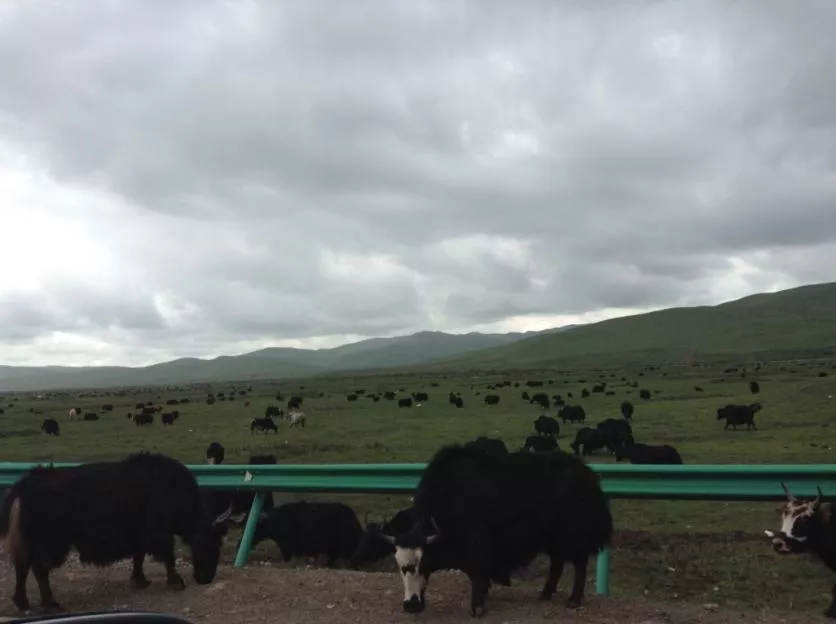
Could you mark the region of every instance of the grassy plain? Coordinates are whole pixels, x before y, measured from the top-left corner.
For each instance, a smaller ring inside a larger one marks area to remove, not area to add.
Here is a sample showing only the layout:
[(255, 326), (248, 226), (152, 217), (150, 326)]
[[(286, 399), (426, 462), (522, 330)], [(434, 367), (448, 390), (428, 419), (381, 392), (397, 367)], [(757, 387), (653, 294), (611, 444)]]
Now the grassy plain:
[[(538, 375), (513, 373), (493, 376), (433, 375), (363, 376), (255, 384), (247, 396), (209, 406), (204, 401), (208, 387), (84, 398), (68, 394), (37, 400), (30, 394), (0, 397), (0, 461), (80, 461), (115, 458), (143, 449), (166, 453), (188, 463), (201, 463), (206, 444), (217, 439), (226, 447), (226, 463), (245, 462), (251, 452), (272, 452), (284, 463), (425, 462), (441, 444), (482, 436), (501, 437), (511, 449), (519, 448), (541, 409), (521, 400), (522, 385), (486, 390), (486, 386), (502, 380), (553, 379), (544, 389), (548, 394), (573, 392), (573, 402), (584, 405), (591, 423), (619, 415), (619, 404), (627, 398), (636, 405), (633, 428), (638, 441), (675, 444), (687, 463), (832, 463), (836, 429), (830, 425), (836, 414), (836, 371), (833, 362), (766, 363), (760, 371), (724, 373), (722, 368), (673, 367), (639, 373), (623, 371), (540, 371)], [(618, 532), (613, 555), (613, 591), (617, 594), (642, 594), (661, 600), (682, 600), (821, 612), (832, 582), (830, 573), (812, 558), (777, 558), (766, 544), (761, 531), (776, 524), (774, 504), (617, 501), (612, 506)], [(304, 395), (308, 428), (289, 430), (283, 421), (278, 434), (250, 434), (249, 421), (275, 402), (275, 393)], [(137, 427), (125, 417), (139, 400), (163, 401), (188, 396), (193, 402), (179, 406), (181, 418), (172, 426)], [(761, 401), (765, 408), (756, 416), (759, 431), (724, 431), (715, 414), (720, 405)], [(358, 388), (371, 392), (390, 390), (427, 391), (431, 399), (419, 408), (399, 409), (395, 402), (362, 398), (349, 403), (345, 394)], [(364, 513), (391, 514), (409, 504), (405, 496), (328, 496), (349, 502), (362, 518)], [(67, 412), (73, 404), (94, 412), (103, 402), (117, 405), (98, 422), (68, 421)], [(580, 398), (582, 388), (589, 388), (603, 376), (616, 395)], [(39, 431), (43, 418), (52, 416), (61, 422), (61, 436), (48, 438)], [(562, 425), (560, 448), (566, 449), (578, 426)], [(447, 402), (448, 391), (461, 391), (466, 406), (460, 410)], [(483, 405), (487, 392), (501, 395), (498, 407)], [(751, 378), (760, 382), (761, 394), (753, 397), (747, 384)], [(645, 402), (637, 394), (642, 387), (658, 393)], [(260, 555), (277, 555), (272, 544), (259, 547)], [(534, 570), (523, 575), (524, 581), (541, 582)], [(590, 457), (590, 463), (611, 462), (609, 456)], [(229, 390), (230, 384), (213, 384), (213, 390)], [(276, 501), (302, 497), (275, 494)]]

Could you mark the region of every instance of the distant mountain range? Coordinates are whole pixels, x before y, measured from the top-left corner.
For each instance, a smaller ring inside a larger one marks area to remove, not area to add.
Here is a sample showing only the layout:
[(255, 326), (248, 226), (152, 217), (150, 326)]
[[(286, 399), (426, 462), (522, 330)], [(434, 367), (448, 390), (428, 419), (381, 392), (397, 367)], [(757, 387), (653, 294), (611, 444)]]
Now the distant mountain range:
[(569, 332), (531, 337), (508, 344), (457, 355), (432, 363), (432, 371), (535, 369), (596, 366), (615, 367), (636, 364), (686, 363), (692, 361), (725, 361), (747, 359), (831, 358), (836, 356), (836, 282), (798, 287), (773, 293), (757, 294), (717, 305), (674, 308), (582, 325)]
[(125, 386), (179, 385), (193, 383), (274, 379), (304, 377), (348, 370), (384, 369), (399, 366), (409, 366), (496, 346), (504, 345), (535, 336), (572, 329), (574, 325), (540, 331), (499, 334), (472, 333), (458, 334), (430, 331), (390, 338), (373, 338), (328, 349), (268, 348), (236, 356), (222, 356), (210, 359), (184, 358), (143, 367), (63, 367), (59, 366), (31, 367), (0, 366), (0, 391), (19, 391), (116, 387)]
[(190, 383), (298, 378), (345, 371), (439, 372), (536, 369), (740, 359), (745, 358), (773, 359), (836, 356), (836, 283), (825, 283), (751, 296), (714, 306), (674, 308), (584, 325), (574, 325), (537, 332), (498, 334), (475, 333), (456, 335), (439, 332), (424, 332), (393, 338), (374, 338), (330, 349), (269, 348), (237, 356), (223, 356), (212, 359), (185, 358), (145, 367), (0, 367), (0, 390), (78, 389), (123, 386), (178, 385)]

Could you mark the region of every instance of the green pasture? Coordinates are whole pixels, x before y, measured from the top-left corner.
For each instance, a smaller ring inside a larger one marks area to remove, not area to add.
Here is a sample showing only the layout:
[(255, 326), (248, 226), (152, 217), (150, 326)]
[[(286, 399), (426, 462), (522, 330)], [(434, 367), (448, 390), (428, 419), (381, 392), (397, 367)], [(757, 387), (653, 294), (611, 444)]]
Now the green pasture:
[[(226, 463), (245, 463), (251, 453), (270, 452), (283, 463), (425, 462), (441, 444), (467, 440), (482, 435), (501, 438), (514, 451), (532, 431), (532, 421), (542, 413), (555, 414), (556, 408), (545, 410), (521, 400), (522, 391), (560, 394), (571, 403), (584, 405), (590, 425), (609, 417), (620, 417), (619, 405), (626, 398), (636, 405), (633, 428), (637, 441), (676, 445), (686, 463), (831, 463), (836, 436), (830, 421), (836, 417), (836, 373), (831, 362), (767, 363), (759, 370), (724, 372), (723, 368), (673, 367), (643, 371), (598, 370), (468, 375), (460, 374), (336, 377), (279, 383), (258, 383), (244, 396), (207, 406), (207, 390), (230, 392), (233, 383), (119, 394), (101, 390), (100, 396), (77, 397), (77, 393), (49, 395), (39, 401), (34, 393), (0, 396), (0, 461), (81, 461), (118, 458), (141, 449), (165, 453), (188, 463), (201, 463), (207, 443), (218, 440), (226, 447)], [(761, 532), (777, 526), (773, 504), (614, 501), (613, 511), (618, 531), (613, 557), (613, 593), (645, 594), (663, 600), (685, 600), (820, 612), (824, 609), (833, 580), (823, 565), (811, 558), (780, 558), (772, 553)], [(250, 434), (250, 418), (263, 415), (267, 405), (283, 406), (291, 394), (303, 395), (308, 427), (289, 430), (285, 421), (278, 421), (279, 434)], [(158, 414), (151, 427), (137, 427), (126, 416), (139, 401), (163, 402), (187, 396), (192, 402), (164, 409), (179, 409), (181, 416), (173, 426), (161, 426)], [(756, 402), (765, 406), (756, 416), (758, 431), (725, 431), (716, 418), (716, 409), (728, 403)], [(409, 505), (406, 496), (337, 496), (353, 506), (362, 520), (366, 512), (377, 518)], [(398, 408), (396, 401), (348, 400), (345, 395), (358, 389), (371, 393), (403, 389), (399, 396), (421, 390), (428, 392), (431, 399), (420, 407)], [(97, 422), (69, 421), (68, 410), (74, 405), (95, 413), (104, 402), (116, 405)], [(46, 416), (59, 420), (62, 435), (48, 438), (39, 428)], [(604, 380), (614, 395), (593, 394), (583, 399), (580, 391)], [(566, 450), (579, 425), (561, 425), (560, 447)], [(539, 562), (520, 577), (523, 582), (540, 583)], [(461, 392), (466, 407), (459, 409), (447, 402), (448, 392)], [(253, 558), (278, 556), (272, 544), (259, 546)], [(541, 388), (525, 388), (527, 378), (554, 382)], [(485, 406), (485, 394), (500, 394), (499, 406)], [(748, 382), (756, 379), (762, 388), (758, 395), (750, 394)], [(601, 454), (589, 458), (590, 463), (611, 462), (611, 457)], [(638, 398), (643, 387), (654, 393), (650, 401)], [(490, 390), (486, 386), (506, 380), (513, 383)], [(281, 403), (274, 398), (278, 391), (285, 396)], [(235, 386), (245, 392), (249, 383)]]

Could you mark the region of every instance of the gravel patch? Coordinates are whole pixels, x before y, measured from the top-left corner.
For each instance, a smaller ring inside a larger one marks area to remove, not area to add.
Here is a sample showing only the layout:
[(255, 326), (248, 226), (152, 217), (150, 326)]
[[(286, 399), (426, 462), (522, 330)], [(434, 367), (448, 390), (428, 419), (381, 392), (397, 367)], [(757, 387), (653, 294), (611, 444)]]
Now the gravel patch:
[[(238, 569), (228, 566), (220, 567), (215, 581), (206, 587), (194, 584), (188, 564), (179, 566), (188, 586), (185, 591), (177, 592), (167, 588), (161, 565), (148, 561), (145, 571), (152, 583), (146, 590), (138, 590), (128, 583), (129, 563), (102, 569), (84, 567), (74, 561), (52, 574), (53, 586), (57, 598), (67, 611), (110, 610), (142, 610), (166, 612), (182, 616), (196, 624), (247, 624), (280, 622), (284, 624), (333, 623), (347, 624), (445, 623), (472, 621), (469, 612), (469, 582), (465, 576), (456, 572), (436, 573), (431, 579), (427, 595), (428, 605), (424, 614), (413, 616), (402, 612), (400, 580), (393, 574), (321, 569), (281, 569), (259, 566)], [(530, 587), (492, 587), (488, 597), (488, 613), (481, 621), (487, 624), (524, 624), (555, 621), (585, 624), (807, 624), (827, 619), (799, 614), (732, 610), (711, 605), (662, 604), (641, 599), (599, 598), (590, 594), (585, 608), (573, 612), (564, 608), (565, 592), (559, 592), (551, 602), (536, 601), (537, 590)], [(14, 579), (7, 562), (0, 558), (0, 618), (18, 615), (11, 601)], [(34, 581), (30, 576), (29, 587), (30, 599), (37, 613), (39, 599)]]

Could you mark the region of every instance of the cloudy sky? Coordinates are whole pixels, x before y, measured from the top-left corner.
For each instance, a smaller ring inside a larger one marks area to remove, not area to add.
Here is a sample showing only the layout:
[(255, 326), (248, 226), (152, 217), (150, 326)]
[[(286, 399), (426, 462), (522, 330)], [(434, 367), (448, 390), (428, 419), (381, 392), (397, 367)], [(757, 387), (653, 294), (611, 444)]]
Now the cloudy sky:
[(538, 329), (663, 307), (714, 303), (756, 292), (836, 279), (836, 1), (616, 1), (360, 0), (356, 2), (161, 0), (9, 0), (0, 11), (0, 364), (144, 364), (179, 356), (233, 354), (271, 345), (322, 347), (366, 336), (403, 334), (426, 329), (454, 331)]

